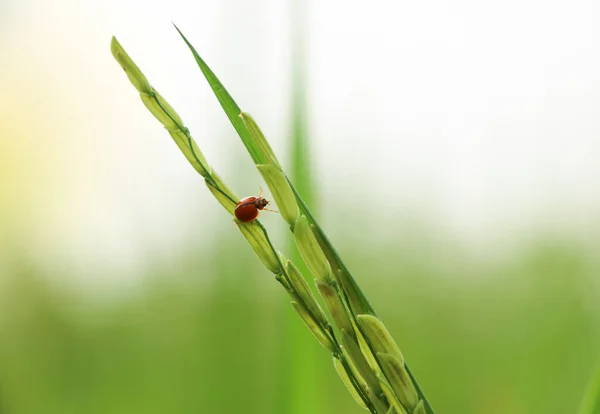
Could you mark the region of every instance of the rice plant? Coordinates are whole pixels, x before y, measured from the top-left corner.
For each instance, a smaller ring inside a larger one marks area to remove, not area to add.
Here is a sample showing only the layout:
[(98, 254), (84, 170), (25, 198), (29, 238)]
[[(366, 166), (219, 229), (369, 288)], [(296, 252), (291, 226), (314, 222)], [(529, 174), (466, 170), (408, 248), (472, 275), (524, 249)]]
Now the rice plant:
[(297, 266), (274, 247), (263, 224), (258, 220), (245, 222), (235, 219), (235, 209), (239, 198), (225, 183), (208, 163), (180, 117), (161, 95), (155, 90), (137, 66), (114, 37), (111, 43), (111, 53), (124, 70), (147, 108), (164, 126), (191, 165), (204, 179), (209, 190), (223, 207), (234, 217), (237, 227), (263, 264), (290, 295), (291, 304), (318, 342), (332, 354), (335, 368), (351, 394), (360, 405), (372, 413), (433, 414), (434, 411), (407, 365), (399, 348), (356, 282), (306, 204), (286, 174), (255, 120), (240, 109), (226, 89), (182, 33), (177, 29), (194, 56), (195, 60), (270, 190), (282, 217), (288, 224), (303, 260), (314, 278), (317, 289), (325, 304), (329, 316), (324, 312)]

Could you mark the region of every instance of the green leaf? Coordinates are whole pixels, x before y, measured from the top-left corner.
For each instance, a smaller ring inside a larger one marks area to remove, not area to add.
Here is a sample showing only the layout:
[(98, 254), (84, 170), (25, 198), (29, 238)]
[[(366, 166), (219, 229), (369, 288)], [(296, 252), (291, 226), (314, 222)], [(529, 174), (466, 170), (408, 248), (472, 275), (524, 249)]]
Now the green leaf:
[(210, 68), (199, 55), (195, 49), (179, 29), (175, 27), (189, 48), (208, 83), (221, 105), (227, 116), (245, 145), (255, 164), (267, 164), (269, 161), (258, 147), (254, 144), (252, 136), (243, 121), (240, 117), (241, 111), (239, 107), (217, 77)]

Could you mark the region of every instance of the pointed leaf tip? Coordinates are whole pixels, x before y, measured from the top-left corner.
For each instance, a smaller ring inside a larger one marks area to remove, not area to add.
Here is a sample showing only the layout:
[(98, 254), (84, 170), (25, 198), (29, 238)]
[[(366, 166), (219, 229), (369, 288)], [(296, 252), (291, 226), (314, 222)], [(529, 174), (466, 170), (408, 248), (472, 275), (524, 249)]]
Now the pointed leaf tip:
[(251, 135), (243, 120), (239, 117), (241, 110), (233, 98), (219, 79), (205, 61), (201, 57), (193, 46), (179, 29), (175, 26), (176, 29), (190, 50), (196, 62), (225, 113), (241, 139), (252, 158), (255, 164), (264, 164), (268, 161), (261, 151), (254, 143)]

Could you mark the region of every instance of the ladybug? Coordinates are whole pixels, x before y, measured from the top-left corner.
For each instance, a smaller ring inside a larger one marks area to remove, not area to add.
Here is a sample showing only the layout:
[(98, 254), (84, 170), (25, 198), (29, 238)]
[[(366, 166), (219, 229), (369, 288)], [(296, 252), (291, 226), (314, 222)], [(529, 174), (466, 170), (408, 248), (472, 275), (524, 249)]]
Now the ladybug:
[(244, 222), (249, 222), (253, 221), (257, 219), (259, 215), (259, 210), (273, 211), (275, 210), (264, 209), (269, 203), (269, 201), (261, 197), (262, 193), (262, 189), (261, 189), (258, 197), (252, 196), (246, 197), (242, 199), (238, 202), (234, 211), (236, 217), (239, 221)]

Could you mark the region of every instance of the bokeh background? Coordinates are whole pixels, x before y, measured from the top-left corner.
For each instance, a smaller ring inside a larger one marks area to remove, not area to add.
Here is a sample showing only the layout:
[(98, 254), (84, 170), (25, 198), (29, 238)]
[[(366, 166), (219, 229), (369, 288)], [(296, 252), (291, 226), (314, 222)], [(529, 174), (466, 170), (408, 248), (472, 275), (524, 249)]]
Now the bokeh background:
[[(183, 117), (210, 163), (240, 195), (256, 194), (262, 181), (170, 21), (177, 23), (222, 80), (242, 108), (254, 115), (286, 165), (298, 156), (297, 137), (307, 150), (297, 176), (321, 223), (395, 338), (433, 406), (441, 413), (575, 413), (597, 361), (600, 338), (600, 53), (600, 3), (591, 0), (478, 2), (473, 0), (408, 2), (300, 1), (76, 1), (6, 0), (0, 2), (0, 414), (137, 413), (361, 413), (336, 376), (329, 356), (302, 326), (277, 283), (263, 267), (159, 124), (151, 117), (109, 52), (110, 37), (115, 34), (149, 79)], [(263, 214), (265, 224), (283, 252), (294, 254), (284, 223), (277, 215)]]

